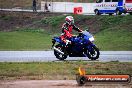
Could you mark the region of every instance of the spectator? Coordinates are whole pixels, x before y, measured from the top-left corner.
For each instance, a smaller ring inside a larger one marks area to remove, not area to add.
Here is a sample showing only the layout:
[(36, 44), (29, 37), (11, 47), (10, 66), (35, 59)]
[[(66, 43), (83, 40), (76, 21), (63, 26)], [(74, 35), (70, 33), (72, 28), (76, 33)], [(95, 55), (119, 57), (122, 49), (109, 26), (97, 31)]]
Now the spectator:
[(52, 11), (51, 10), (51, 4), (49, 4), (48, 8), (48, 12)]
[(33, 0), (33, 4), (32, 2), (33, 6), (33, 12), (37, 12), (36, 5), (37, 2), (35, 1), (37, 0)]
[(48, 7), (46, 2), (45, 4), (45, 12), (49, 11), (48, 10)]

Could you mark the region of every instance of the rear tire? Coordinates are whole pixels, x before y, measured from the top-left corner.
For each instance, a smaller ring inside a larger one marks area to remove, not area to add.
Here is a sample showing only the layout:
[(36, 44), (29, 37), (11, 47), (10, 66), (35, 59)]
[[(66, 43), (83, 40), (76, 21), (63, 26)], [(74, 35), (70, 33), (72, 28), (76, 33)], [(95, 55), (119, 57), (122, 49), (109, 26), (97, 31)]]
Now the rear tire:
[(132, 15), (132, 12), (130, 12), (130, 15)]
[[(67, 55), (63, 55), (61, 54), (55, 50), (54, 51), (54, 55), (55, 55), (57, 59), (61, 60), (65, 60), (67, 57)], [(63, 52), (64, 51), (61, 45), (59, 44), (55, 46), (55, 47), (59, 49)]]
[(116, 11), (116, 15), (121, 15), (122, 13), (117, 9)]
[(113, 13), (109, 13), (110, 17)]
[(100, 54), (99, 50), (96, 46), (92, 46), (93, 52), (91, 52), (88, 50), (87, 49), (85, 53), (87, 54), (87, 55), (89, 59), (94, 60), (98, 59)]
[(83, 76), (81, 76), (79, 75), (76, 79), (76, 80), (78, 84), (78, 86), (83, 86), (85, 84), (87, 79)]
[(102, 15), (98, 12), (100, 11), (96, 9), (95, 11), (95, 15)]

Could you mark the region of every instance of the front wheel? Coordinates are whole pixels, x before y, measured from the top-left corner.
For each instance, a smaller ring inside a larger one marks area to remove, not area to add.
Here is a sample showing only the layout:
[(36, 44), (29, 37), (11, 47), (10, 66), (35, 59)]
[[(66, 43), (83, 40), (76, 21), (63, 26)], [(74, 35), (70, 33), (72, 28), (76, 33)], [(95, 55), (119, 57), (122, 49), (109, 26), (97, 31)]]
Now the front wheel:
[(91, 49), (92, 50), (86, 50), (86, 52), (85, 52), (87, 55), (89, 59), (94, 60), (98, 59), (100, 54), (99, 50), (96, 46), (92, 46)]
[(132, 12), (130, 12), (130, 15), (132, 15)]
[[(68, 56), (64, 54), (64, 55), (55, 50), (54, 51), (54, 55), (55, 55), (57, 59), (62, 60), (66, 59), (67, 57)], [(64, 51), (63, 47), (59, 44), (54, 47), (56, 48), (62, 52), (64, 52)]]

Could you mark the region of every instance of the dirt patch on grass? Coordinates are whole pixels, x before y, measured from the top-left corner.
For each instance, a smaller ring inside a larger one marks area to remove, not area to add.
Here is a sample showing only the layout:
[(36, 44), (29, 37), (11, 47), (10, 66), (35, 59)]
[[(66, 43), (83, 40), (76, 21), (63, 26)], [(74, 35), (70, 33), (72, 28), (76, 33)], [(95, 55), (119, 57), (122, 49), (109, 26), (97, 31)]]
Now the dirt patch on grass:
[(76, 22), (76, 24), (82, 28), (83, 30), (84, 28), (84, 26), (88, 28), (91, 33), (96, 33), (100, 31), (102, 25), (100, 24), (102, 24), (98, 19), (96, 16), (95, 17), (89, 18), (85, 18)]
[(42, 24), (37, 21), (39, 21), (43, 18), (54, 16), (58, 16), (63, 14), (61, 13), (53, 13), (55, 14), (49, 13), (45, 13), (29, 12), (20, 12), (0, 11), (0, 24), (1, 28), (0, 26), (0, 31), (12, 31), (17, 29), (28, 28), (38, 28), (36, 29), (40, 28), (45, 29), (49, 29), (48, 27), (50, 26), (43, 24)]
[[(60, 21), (58, 25), (58, 22), (56, 27), (55, 27), (50, 24), (42, 23), (41, 20), (49, 17), (55, 17), (52, 20), (56, 18), (55, 16), (61, 16), (65, 14), (61, 13), (42, 13), (38, 12), (40, 13), (34, 12), (20, 12), (4, 11), (0, 11), (0, 27), (1, 25), (0, 31), (13, 31), (17, 29), (29, 28), (44, 29), (57, 32), (60, 32), (61, 27), (64, 21)], [(96, 16), (94, 17), (90, 17), (90, 19), (86, 17), (82, 19), (82, 18), (79, 20), (74, 20), (76, 21), (76, 25), (80, 28), (84, 30), (84, 27), (88, 27), (89, 31), (93, 33), (97, 33), (100, 30), (101, 26), (101, 22), (99, 21), (98, 20)], [(57, 31), (51, 29), (55, 29), (53, 28), (57, 29)], [(64, 20), (63, 18), (62, 20)], [(76, 16), (75, 17), (76, 19)]]

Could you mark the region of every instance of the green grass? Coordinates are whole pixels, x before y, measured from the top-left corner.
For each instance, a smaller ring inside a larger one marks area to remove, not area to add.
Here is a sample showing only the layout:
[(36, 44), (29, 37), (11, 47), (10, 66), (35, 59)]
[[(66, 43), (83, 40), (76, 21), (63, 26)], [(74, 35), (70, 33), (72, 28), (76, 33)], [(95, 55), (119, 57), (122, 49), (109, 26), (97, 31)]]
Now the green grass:
[(78, 69), (80, 66), (86, 69), (86, 73), (89, 74), (128, 74), (132, 75), (132, 62), (99, 62), (82, 62), (84, 61), (71, 62), (65, 61), (67, 62), (37, 62), (19, 63), (12, 62), (8, 63), (6, 62), (0, 63), (0, 78), (1, 80), (6, 79), (55, 79), (53, 80), (62, 79), (75, 79), (75, 75), (78, 74)]
[[(132, 17), (128, 15), (129, 16), (91, 16), (77, 15), (73, 15), (78, 26), (80, 27), (80, 26), (84, 28), (87, 27), (92, 29), (93, 30), (99, 29), (98, 30), (95, 34), (94, 32), (95, 39), (95, 43), (100, 49), (101, 50), (120, 50), (131, 51), (132, 49)], [(36, 29), (26, 28), (18, 29), (18, 31), (6, 32), (0, 32), (0, 50), (46, 50), (50, 49), (52, 44), (51, 41), (52, 37), (55, 35), (61, 34), (61, 26), (64, 20), (65, 16), (55, 16), (51, 17), (43, 18), (42, 19), (38, 21), (34, 21), (36, 25), (37, 23), (39, 24), (46, 25), (46, 28), (48, 29)], [(9, 17), (3, 17), (5, 18), (0, 18), (7, 20), (11, 18)]]
[[(125, 16), (89, 16), (81, 15), (77, 15), (69, 14), (72, 15), (74, 17), (75, 21), (75, 22), (78, 26), (85, 27), (89, 27), (91, 24), (93, 28), (94, 26), (99, 25), (101, 26), (99, 28), (97, 27), (99, 30), (103, 30), (111, 28), (111, 29), (115, 28), (113, 29), (122, 29), (120, 28), (128, 30), (132, 30), (131, 28), (132, 24), (132, 17), (131, 15)], [(60, 16), (56, 16), (44, 18), (40, 21), (39, 22), (43, 24), (47, 24), (46, 25), (54, 28), (55, 27), (57, 28), (55, 29), (60, 29), (61, 25), (60, 27), (60, 24), (64, 24), (63, 23), (65, 19), (64, 19), (67, 15), (66, 16), (62, 15)], [(82, 29), (84, 29), (83, 27)]]
[[(75, 19), (76, 24), (77, 24), (82, 27), (83, 27), (83, 29), (86, 27), (92, 26), (90, 27), (92, 28), (100, 30), (94, 35), (96, 40), (95, 43), (100, 49), (101, 50), (122, 50), (131, 51), (132, 49), (132, 27), (131, 29), (132, 25), (132, 17), (128, 15), (129, 16), (91, 16), (77, 15), (73, 15)], [(61, 24), (62, 22), (61, 18), (63, 18), (66, 16), (58, 16), (56, 17), (52, 17), (44, 19), (43, 19), (40, 21), (44, 24), (48, 24), (47, 25), (49, 24), (53, 27), (57, 27), (56, 26)], [(50, 24), (52, 24), (53, 24), (54, 22), (55, 26)], [(60, 30), (54, 29), (52, 29), (58, 31)], [(99, 26), (96, 25), (101, 25), (101, 26), (97, 27)], [(91, 24), (90, 22), (91, 20)], [(94, 26), (98, 26), (96, 27)]]
[(61, 19), (65, 19), (65, 16), (61, 15), (63, 16), (55, 16), (46, 18), (41, 20), (41, 24), (42, 23), (53, 26), (54, 27), (58, 26), (60, 22), (65, 22)]
[(120, 30), (112, 29), (106, 29), (108, 30), (104, 30), (99, 33), (98, 32), (95, 36), (95, 41), (96, 39), (95, 44), (97, 44), (97, 45), (100, 49), (101, 50), (122, 50), (120, 51), (126, 50), (130, 50), (131, 52), (132, 48), (132, 32), (130, 32), (124, 29), (118, 29)]
[(110, 28), (113, 29), (113, 28), (117, 30), (118, 29), (124, 28), (124, 26), (126, 30), (131, 30), (132, 31), (131, 27), (132, 25), (132, 16), (130, 15), (126, 16), (100, 16), (98, 19), (99, 22), (100, 20), (103, 24), (102, 25), (102, 29), (101, 27), (102, 30)]
[(32, 31), (27, 32), (29, 31), (14, 31), (12, 32), (0, 32), (0, 50), (45, 50), (50, 49), (51, 45), (51, 35), (49, 35), (43, 32), (43, 33), (36, 31), (32, 32), (34, 31), (30, 32)]
[(95, 35), (96, 37), (96, 42), (98, 46), (99, 46), (101, 50), (130, 50), (131, 52), (132, 48), (132, 27), (131, 29), (132, 25), (132, 17), (130, 16), (115, 16), (117, 17), (111, 16), (103, 16), (105, 17), (100, 17), (100, 22), (101, 20), (103, 24), (102, 25), (100, 32), (99, 32)]
[[(0, 32), (0, 50), (48, 50), (50, 49), (52, 44), (51, 41), (53, 35), (51, 35), (46, 32), (39, 32), (39, 30), (34, 30), (34, 32), (29, 30), (25, 31), (21, 31), (5, 32)], [(106, 29), (108, 30), (104, 30), (94, 35), (95, 37), (95, 43), (100, 49), (101, 50), (126, 50), (131, 51), (132, 49), (132, 37), (131, 32), (128, 31), (123, 29), (118, 30), (114, 29)]]

